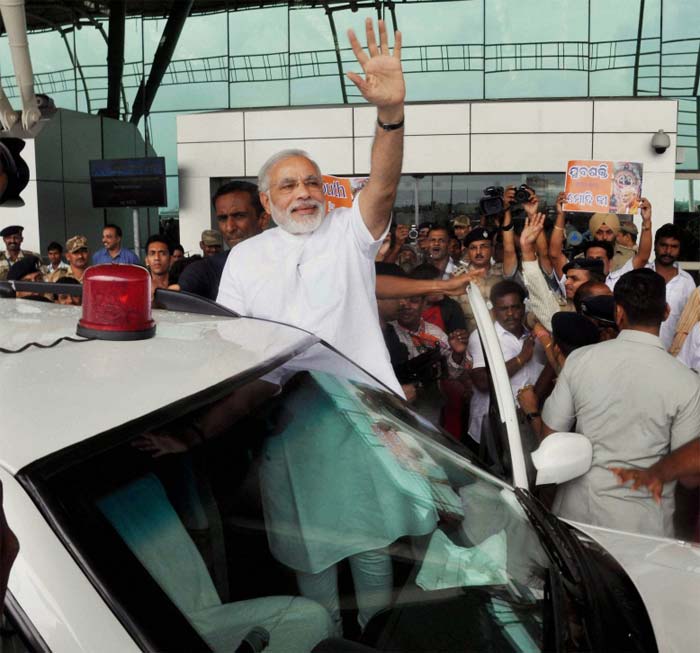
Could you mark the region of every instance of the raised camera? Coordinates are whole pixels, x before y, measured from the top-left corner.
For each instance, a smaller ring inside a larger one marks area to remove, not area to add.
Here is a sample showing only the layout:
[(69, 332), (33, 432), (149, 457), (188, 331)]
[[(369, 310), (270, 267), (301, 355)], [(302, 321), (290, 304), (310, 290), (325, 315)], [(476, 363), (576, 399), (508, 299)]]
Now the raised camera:
[(479, 210), (481, 215), (489, 217), (501, 214), (504, 210), (504, 202), (503, 200), (504, 188), (500, 186), (492, 186), (485, 188), (479, 201)]
[(527, 186), (523, 184), (516, 188), (514, 198), (514, 203), (518, 204), (522, 204), (530, 201), (532, 197), (532, 191)]

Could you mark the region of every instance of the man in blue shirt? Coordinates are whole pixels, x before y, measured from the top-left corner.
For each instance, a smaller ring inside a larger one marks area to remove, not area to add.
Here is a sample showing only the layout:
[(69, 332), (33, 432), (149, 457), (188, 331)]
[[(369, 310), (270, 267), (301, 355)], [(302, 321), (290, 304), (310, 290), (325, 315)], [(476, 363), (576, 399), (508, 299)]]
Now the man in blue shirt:
[(104, 247), (96, 252), (93, 256), (92, 261), (93, 265), (114, 263), (115, 264), (140, 264), (139, 257), (132, 251), (122, 247), (122, 231), (119, 226), (112, 224), (108, 224), (103, 228), (102, 241)]

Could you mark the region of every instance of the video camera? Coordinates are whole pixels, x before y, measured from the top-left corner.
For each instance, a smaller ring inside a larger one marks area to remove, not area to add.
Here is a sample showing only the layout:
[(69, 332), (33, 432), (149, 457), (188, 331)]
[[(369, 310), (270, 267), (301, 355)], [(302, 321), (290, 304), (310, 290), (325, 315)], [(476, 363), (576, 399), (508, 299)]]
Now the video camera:
[[(479, 208), (480, 214), (487, 217), (501, 215), (505, 210), (504, 196), (505, 188), (500, 186), (491, 186), (484, 189), (482, 198), (479, 201)], [(532, 197), (532, 190), (527, 186), (523, 184), (515, 189), (514, 204), (521, 204), (529, 201)]]
[(444, 360), (438, 347), (435, 347), (405, 362), (395, 366), (395, 372), (400, 384), (418, 383), (424, 386), (427, 386), (446, 376), (446, 367)]

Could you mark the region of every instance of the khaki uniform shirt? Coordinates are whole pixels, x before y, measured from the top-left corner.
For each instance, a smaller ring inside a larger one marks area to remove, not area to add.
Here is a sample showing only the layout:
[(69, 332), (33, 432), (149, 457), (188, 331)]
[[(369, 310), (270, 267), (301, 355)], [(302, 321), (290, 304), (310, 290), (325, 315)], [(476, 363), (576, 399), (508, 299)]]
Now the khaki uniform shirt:
[(700, 378), (669, 354), (657, 336), (625, 328), (616, 339), (578, 349), (569, 355), (552, 393), (545, 403), (542, 413), (543, 422), (554, 431), (569, 431), (573, 428), (591, 441), (593, 449), (591, 468), (586, 474), (558, 486), (553, 511), (557, 516), (587, 524), (656, 536), (673, 537), (674, 483), (664, 485), (660, 506), (648, 492), (621, 485), (608, 467), (647, 468), (667, 454), (697, 437), (700, 423)]
[[(497, 283), (504, 279), (503, 266), (499, 263), (495, 263), (490, 266), (484, 276), (478, 277), (475, 281), (484, 299), (488, 302), (491, 289)], [(460, 305), (464, 313), (468, 332), (471, 333), (476, 329), (476, 322), (471, 305), (466, 294), (455, 298)], [(456, 268), (456, 274), (460, 271), (470, 271), (473, 269), (470, 264), (463, 262)]]
[(16, 260), (11, 262), (7, 255), (7, 252), (0, 252), (0, 280), (6, 280), (8, 275), (9, 269), (13, 263), (23, 258), (29, 256), (34, 256), (40, 259), (41, 258), (39, 254), (30, 251), (24, 250), (20, 250), (20, 252)]
[(627, 247), (616, 242), (615, 247), (615, 253), (611, 261), (610, 270), (613, 271), (617, 270), (624, 266), (626, 262), (633, 258), (637, 253), (637, 247)]

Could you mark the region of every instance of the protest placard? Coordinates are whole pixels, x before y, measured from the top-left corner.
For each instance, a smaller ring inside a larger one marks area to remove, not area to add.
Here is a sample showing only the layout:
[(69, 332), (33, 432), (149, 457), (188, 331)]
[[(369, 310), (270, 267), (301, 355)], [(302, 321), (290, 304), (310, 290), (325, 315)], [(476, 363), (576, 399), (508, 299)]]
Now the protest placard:
[(331, 175), (323, 175), (323, 190), (326, 202), (326, 211), (327, 213), (336, 208), (343, 207), (352, 207), (353, 195), (351, 181), (349, 178), (336, 177)]
[(574, 160), (568, 162), (565, 182), (566, 201), (563, 207), (565, 211), (574, 211), (600, 213), (634, 214), (638, 212), (642, 189), (643, 167), (641, 163), (625, 161), (608, 161)]
[(351, 207), (355, 196), (366, 184), (369, 180), (369, 177), (339, 177), (331, 175), (323, 175), (323, 190), (326, 201), (326, 212), (329, 212), (336, 208), (343, 207)]

